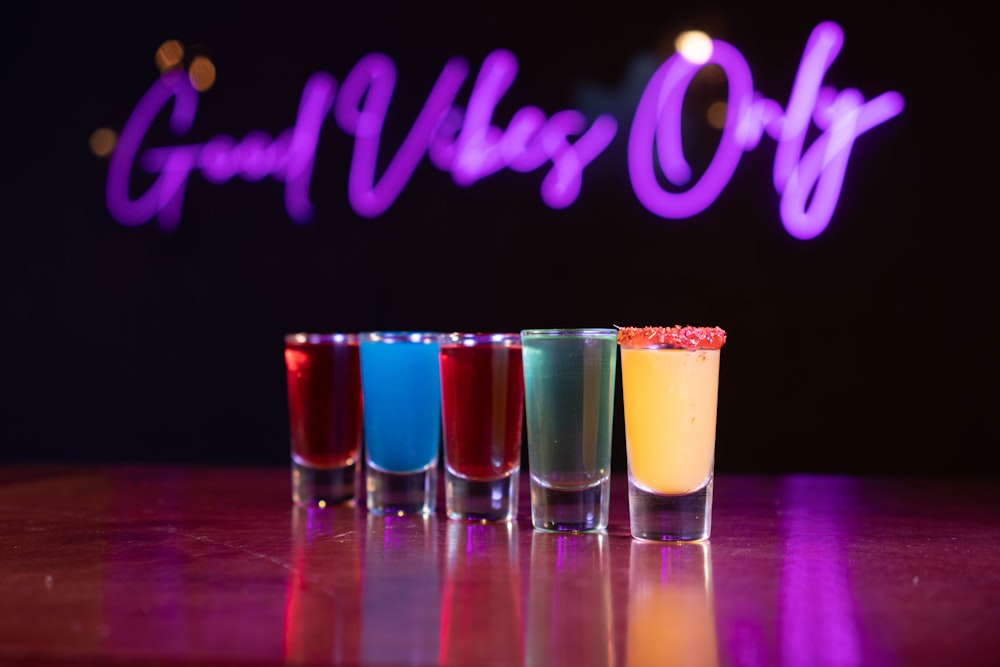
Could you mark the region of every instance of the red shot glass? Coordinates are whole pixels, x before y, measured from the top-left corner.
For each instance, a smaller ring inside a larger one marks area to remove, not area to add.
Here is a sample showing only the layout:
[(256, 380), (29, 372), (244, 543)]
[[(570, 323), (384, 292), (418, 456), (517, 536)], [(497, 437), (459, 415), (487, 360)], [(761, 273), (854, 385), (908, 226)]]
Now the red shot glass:
[(296, 505), (321, 507), (355, 501), (363, 435), (363, 403), (360, 375), (359, 341), (356, 334), (338, 333), (295, 333), (285, 336), (285, 354), (291, 453), (292, 499)]
[(515, 519), (517, 514), (524, 406), (524, 387), (520, 335), (515, 333), (450, 333), (440, 335), (439, 344), (447, 516), (453, 520), (504, 521)]

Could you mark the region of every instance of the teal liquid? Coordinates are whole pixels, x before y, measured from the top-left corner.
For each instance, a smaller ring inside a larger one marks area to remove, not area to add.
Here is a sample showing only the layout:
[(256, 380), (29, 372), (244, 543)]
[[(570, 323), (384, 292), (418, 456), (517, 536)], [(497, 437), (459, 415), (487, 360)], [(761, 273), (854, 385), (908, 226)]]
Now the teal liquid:
[(617, 349), (616, 335), (612, 333), (593, 338), (564, 335), (522, 335), (522, 349), (524, 374), (529, 467), (532, 477), (550, 487), (570, 489), (586, 488), (606, 478), (610, 473)]
[(396, 341), (390, 343), (363, 340), (360, 346), (365, 446), (369, 463), (382, 470), (393, 472), (410, 472), (422, 470), (436, 462), (440, 446), (440, 381), (437, 343)]

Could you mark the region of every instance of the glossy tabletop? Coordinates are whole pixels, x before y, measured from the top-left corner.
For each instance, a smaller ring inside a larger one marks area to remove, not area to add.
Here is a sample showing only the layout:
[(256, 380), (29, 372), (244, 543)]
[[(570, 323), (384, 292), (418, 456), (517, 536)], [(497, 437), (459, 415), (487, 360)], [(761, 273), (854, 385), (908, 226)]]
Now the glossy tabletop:
[(290, 503), (288, 470), (266, 468), (17, 466), (0, 470), (0, 664), (127, 665), (609, 665), (929, 665), (1000, 665), (1000, 485), (991, 481), (860, 478), (831, 476), (719, 476), (716, 481), (713, 537), (702, 545), (637, 543), (629, 537), (626, 480), (617, 474), (612, 481), (611, 525), (605, 534), (558, 534), (533, 531), (524, 483), (519, 518), (515, 523), (483, 525), (432, 517), (376, 517), (357, 507), (298, 510)]

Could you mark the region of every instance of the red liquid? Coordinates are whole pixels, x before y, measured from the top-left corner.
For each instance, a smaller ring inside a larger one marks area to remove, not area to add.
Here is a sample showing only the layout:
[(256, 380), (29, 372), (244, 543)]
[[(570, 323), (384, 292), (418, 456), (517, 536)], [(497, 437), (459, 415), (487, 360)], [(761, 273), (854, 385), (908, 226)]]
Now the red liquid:
[(357, 342), (310, 341), (286, 343), (285, 353), (292, 455), (298, 462), (317, 468), (345, 467), (358, 460), (362, 439), (362, 400), (359, 346)]
[(495, 480), (519, 468), (521, 449), (524, 396), (521, 350), (520, 345), (480, 344), (472, 346), (441, 344), (440, 351), (443, 431), (446, 463), (453, 473), (472, 480)]

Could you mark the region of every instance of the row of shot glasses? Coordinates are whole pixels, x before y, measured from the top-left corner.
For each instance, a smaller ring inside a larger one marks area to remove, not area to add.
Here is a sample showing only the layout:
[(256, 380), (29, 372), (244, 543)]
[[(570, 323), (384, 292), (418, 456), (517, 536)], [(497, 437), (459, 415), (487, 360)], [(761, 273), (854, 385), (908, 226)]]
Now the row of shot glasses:
[(428, 514), (437, 510), (439, 451), (443, 448), (446, 516), (454, 520), (509, 521), (517, 519), (523, 430), (526, 426), (532, 523), (535, 529), (557, 531), (600, 531), (608, 527), (617, 352), (621, 348), (631, 531), (635, 539), (681, 541), (708, 539), (710, 531), (720, 347), (726, 339), (722, 329), (697, 327), (531, 329), (515, 333), (452, 333), (388, 331), (357, 333), (298, 333), (286, 335), (285, 344), (292, 465), (292, 499), (297, 505), (320, 506), (356, 501), (363, 481), (368, 512), (379, 514)]

